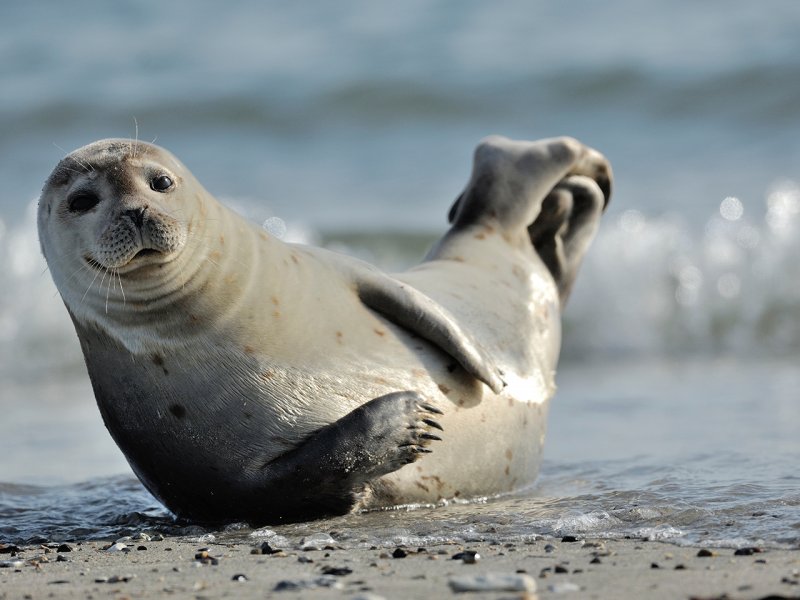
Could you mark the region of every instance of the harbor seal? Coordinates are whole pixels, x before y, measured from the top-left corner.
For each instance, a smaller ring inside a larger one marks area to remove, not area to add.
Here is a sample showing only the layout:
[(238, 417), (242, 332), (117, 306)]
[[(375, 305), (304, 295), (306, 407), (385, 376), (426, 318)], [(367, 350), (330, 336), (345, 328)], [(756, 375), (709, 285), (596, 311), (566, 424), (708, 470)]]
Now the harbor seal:
[(200, 522), (246, 521), (266, 523), (342, 514), (354, 509), (495, 495), (530, 484), (537, 475), (560, 342), (560, 310), (610, 194), (611, 168), (603, 156), (569, 137), (522, 143), (495, 136), (483, 140), (475, 151), (472, 177), (450, 211), (451, 227), (418, 266), (391, 276), (364, 262), (319, 248), (284, 243), (217, 202), (173, 155), (157, 146), (124, 140), (101, 140), (72, 152), (57, 165), (43, 189), (38, 208), (39, 238), (49, 269), (74, 324), (103, 421), (142, 483), (176, 515)]

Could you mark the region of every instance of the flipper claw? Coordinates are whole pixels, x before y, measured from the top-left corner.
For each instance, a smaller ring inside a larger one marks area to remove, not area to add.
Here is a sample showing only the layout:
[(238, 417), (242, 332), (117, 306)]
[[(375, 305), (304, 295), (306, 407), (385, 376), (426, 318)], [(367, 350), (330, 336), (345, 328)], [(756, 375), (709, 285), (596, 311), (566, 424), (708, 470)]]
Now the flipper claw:
[(432, 419), (427, 418), (423, 418), (422, 422), (429, 426), (439, 430), (442, 431), (444, 430), (442, 426), (437, 422)]

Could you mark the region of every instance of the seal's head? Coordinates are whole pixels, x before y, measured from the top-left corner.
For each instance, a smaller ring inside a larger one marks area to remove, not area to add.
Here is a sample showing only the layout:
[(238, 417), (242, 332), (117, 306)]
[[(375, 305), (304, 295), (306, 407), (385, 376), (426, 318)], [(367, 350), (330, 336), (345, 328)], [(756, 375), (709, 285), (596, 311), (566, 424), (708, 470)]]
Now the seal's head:
[(74, 151), (59, 162), (47, 181), (39, 201), (38, 226), (41, 246), (54, 280), (68, 307), (74, 311), (82, 304), (93, 282), (107, 280), (108, 292), (101, 295), (107, 300), (118, 280), (120, 292), (124, 293), (123, 280), (136, 281), (176, 260), (186, 245), (191, 222), (187, 216), (193, 212), (188, 204), (196, 201), (197, 194), (185, 192), (198, 186), (190, 172), (170, 153), (154, 145), (126, 140), (111, 139), (96, 142)]

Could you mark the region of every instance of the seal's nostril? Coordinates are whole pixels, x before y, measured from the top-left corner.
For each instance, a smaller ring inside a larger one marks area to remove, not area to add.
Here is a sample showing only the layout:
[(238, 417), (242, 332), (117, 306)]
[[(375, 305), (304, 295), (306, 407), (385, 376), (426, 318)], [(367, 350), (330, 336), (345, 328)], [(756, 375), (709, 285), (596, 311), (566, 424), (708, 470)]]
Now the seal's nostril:
[(142, 228), (145, 213), (147, 208), (143, 208), (130, 209), (123, 212), (123, 215), (127, 216), (138, 228)]

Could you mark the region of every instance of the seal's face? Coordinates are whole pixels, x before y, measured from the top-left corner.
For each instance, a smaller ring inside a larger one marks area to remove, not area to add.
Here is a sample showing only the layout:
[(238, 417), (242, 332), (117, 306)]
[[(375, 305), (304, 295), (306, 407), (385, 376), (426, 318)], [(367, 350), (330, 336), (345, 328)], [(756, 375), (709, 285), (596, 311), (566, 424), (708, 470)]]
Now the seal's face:
[(119, 281), (119, 291), (123, 293), (122, 279), (135, 279), (175, 259), (185, 246), (190, 225), (184, 215), (192, 213), (185, 204), (191, 195), (183, 193), (185, 169), (173, 156), (156, 146), (124, 140), (103, 140), (74, 151), (60, 162), (47, 181), (39, 203), (38, 225), (42, 249), (56, 284), (71, 309), (78, 294), (86, 295), (95, 280), (108, 280), (109, 291), (101, 290), (106, 298), (110, 295), (112, 282)]

